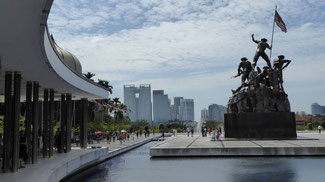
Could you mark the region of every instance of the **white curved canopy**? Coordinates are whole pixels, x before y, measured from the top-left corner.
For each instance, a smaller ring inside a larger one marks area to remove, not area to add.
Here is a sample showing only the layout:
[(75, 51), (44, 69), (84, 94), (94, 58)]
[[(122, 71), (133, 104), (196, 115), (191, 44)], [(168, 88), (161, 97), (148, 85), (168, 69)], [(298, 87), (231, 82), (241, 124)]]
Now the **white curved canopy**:
[(43, 88), (53, 88), (56, 92), (57, 96), (62, 93), (72, 93), (73, 99), (86, 98), (108, 98), (108, 92), (101, 86), (85, 78), (71, 69), (61, 60), (57, 53), (48, 33), (46, 24), (49, 11), (52, 5), (53, 0), (1, 0), (0, 3), (0, 54), (1, 58), (0, 89), (0, 95), (3, 95), (4, 89), (4, 75), (6, 71), (20, 71), (22, 74), (22, 95), (25, 95), (25, 88), (26, 81), (38, 81), (41, 87), (40, 96)]

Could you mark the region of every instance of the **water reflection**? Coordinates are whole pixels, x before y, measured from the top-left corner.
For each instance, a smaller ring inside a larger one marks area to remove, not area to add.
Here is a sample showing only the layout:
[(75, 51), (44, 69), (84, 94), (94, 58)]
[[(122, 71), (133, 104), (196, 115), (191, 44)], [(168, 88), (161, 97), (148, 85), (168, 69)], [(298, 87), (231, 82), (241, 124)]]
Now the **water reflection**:
[(288, 158), (284, 157), (274, 158), (269, 157), (239, 158), (219, 158), (215, 157), (211, 158), (207, 157), (201, 158), (149, 158), (149, 148), (156, 143), (150, 143), (148, 144), (101, 164), (82, 173), (69, 180), (69, 182), (73, 181), (84, 182), (126, 182), (130, 181), (135, 182), (161, 182), (172, 181), (201, 182), (205, 181), (246, 182), (274, 181), (279, 182), (294, 182), (313, 181), (318, 182), (325, 181), (325, 174), (322, 169), (325, 163), (325, 157), (309, 158)]

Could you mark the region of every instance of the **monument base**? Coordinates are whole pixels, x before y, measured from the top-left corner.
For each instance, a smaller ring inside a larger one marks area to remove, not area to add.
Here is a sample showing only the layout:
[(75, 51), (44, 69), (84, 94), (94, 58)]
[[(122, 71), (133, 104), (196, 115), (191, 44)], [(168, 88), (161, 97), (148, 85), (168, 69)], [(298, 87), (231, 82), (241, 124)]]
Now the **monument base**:
[(225, 121), (224, 126), (225, 134), (225, 138), (262, 138), (260, 139), (267, 138), (290, 138), (297, 137), (296, 130), (295, 112), (266, 112), (264, 113), (229, 113), (224, 115)]

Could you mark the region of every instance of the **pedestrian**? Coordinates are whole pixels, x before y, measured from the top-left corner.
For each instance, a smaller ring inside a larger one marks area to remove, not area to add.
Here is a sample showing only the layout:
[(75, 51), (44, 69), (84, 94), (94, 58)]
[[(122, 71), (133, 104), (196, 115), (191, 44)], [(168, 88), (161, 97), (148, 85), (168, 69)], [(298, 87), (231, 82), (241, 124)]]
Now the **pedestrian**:
[(164, 137), (164, 129), (161, 130), (162, 134), (163, 139)]
[(153, 136), (155, 136), (155, 129), (153, 127)]
[(194, 128), (192, 126), (191, 131), (191, 137), (195, 136), (194, 135)]
[(59, 146), (60, 134), (59, 129), (57, 132), (56, 130), (55, 139), (54, 146), (55, 150), (58, 150)]
[(191, 130), (187, 127), (186, 131), (187, 133), (187, 137), (189, 137), (189, 134)]
[(75, 140), (76, 146), (79, 147), (80, 141), (80, 139), (78, 135), (76, 135)]
[(96, 134), (96, 140), (99, 145), (100, 142), (100, 135), (98, 134)]
[(107, 144), (111, 143), (110, 142), (110, 132), (108, 131), (106, 132), (106, 136)]
[(112, 136), (113, 134), (112, 138), (113, 136), (113, 142), (115, 142), (116, 136), (116, 132), (114, 130)]
[(319, 124), (318, 126), (319, 134), (321, 134), (321, 130), (322, 128)]
[(212, 134), (211, 142), (212, 141), (216, 141), (216, 133), (215, 129), (213, 129)]
[(216, 133), (217, 131), (217, 136), (216, 137), (219, 142), (220, 138), (220, 132), (217, 128)]
[(211, 136), (211, 128), (208, 128), (209, 136)]
[(136, 132), (137, 140), (139, 136), (139, 130), (137, 130)]
[(140, 129), (140, 137), (142, 137), (142, 129)]
[(222, 128), (220, 126), (219, 129), (220, 134), (222, 134)]
[(204, 137), (207, 137), (207, 129), (208, 128), (204, 127)]
[(122, 135), (121, 131), (119, 135), (120, 145), (122, 145), (123, 138), (123, 134)]

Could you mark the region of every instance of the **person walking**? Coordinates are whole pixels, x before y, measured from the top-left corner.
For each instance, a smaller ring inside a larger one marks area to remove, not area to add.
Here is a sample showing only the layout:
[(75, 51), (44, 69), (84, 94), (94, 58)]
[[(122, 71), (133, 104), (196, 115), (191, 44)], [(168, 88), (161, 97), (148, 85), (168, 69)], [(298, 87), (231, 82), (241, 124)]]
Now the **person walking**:
[(319, 124), (318, 126), (319, 134), (321, 134), (321, 130), (322, 128)]
[(219, 142), (220, 139), (220, 135), (221, 135), (219, 130), (217, 128), (216, 133), (217, 131), (216, 137)]
[(189, 134), (191, 130), (187, 127), (186, 131), (187, 133), (187, 137), (189, 137)]
[(195, 136), (194, 135), (194, 128), (192, 126), (191, 131), (191, 137)]
[(211, 142), (212, 141), (216, 141), (216, 133), (215, 129), (213, 129), (212, 134)]

